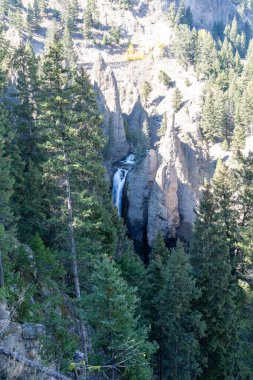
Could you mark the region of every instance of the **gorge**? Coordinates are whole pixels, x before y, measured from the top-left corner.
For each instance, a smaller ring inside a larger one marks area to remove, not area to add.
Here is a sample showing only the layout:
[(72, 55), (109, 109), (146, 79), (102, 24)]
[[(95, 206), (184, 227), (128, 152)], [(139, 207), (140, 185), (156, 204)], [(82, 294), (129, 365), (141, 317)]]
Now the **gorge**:
[(253, 304), (253, 133), (253, 0), (0, 0), (0, 240), (0, 379), (7, 380), (215, 380), (252, 380)]

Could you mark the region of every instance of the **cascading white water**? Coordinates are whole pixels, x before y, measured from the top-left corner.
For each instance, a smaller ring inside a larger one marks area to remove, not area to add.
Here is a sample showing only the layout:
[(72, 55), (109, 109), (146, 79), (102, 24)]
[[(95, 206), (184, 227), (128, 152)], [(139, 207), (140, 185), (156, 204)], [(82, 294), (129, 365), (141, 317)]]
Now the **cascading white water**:
[(131, 166), (135, 164), (135, 158), (134, 154), (130, 154), (126, 159), (126, 160), (122, 161), (119, 163), (121, 167), (118, 167), (114, 175), (113, 179), (113, 183), (112, 196), (113, 202), (116, 207), (118, 211), (118, 215), (122, 217), (122, 195), (127, 175)]
[(118, 211), (118, 215), (121, 216), (122, 214), (122, 194), (126, 178), (128, 171), (124, 169), (118, 168), (114, 175), (113, 182), (113, 202), (116, 207)]

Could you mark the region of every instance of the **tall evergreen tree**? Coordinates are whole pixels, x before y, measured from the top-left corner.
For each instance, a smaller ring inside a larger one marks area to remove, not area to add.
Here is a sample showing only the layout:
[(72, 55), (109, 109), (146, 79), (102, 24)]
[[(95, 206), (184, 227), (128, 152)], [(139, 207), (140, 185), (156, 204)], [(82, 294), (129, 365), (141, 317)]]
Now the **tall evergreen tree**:
[(151, 340), (155, 340), (159, 345), (159, 350), (155, 356), (155, 360), (157, 364), (158, 371), (161, 376), (162, 370), (162, 359), (163, 355), (162, 350), (162, 342), (163, 332), (160, 325), (157, 322), (160, 316), (160, 305), (159, 293), (164, 286), (164, 269), (168, 260), (169, 252), (165, 245), (164, 239), (161, 233), (158, 233), (155, 239), (152, 251), (151, 250), (150, 260), (148, 268), (148, 283), (145, 301), (144, 300), (144, 305), (148, 311), (148, 316), (151, 328), (150, 336)]
[(201, 313), (206, 324), (206, 336), (200, 340), (203, 358), (207, 360), (201, 379), (230, 379), (238, 377), (238, 335), (239, 327), (237, 297), (238, 290), (237, 285), (231, 274), (231, 267), (228, 261), (228, 247), (222, 224), (220, 222), (219, 213), (216, 212), (216, 206), (212, 194), (208, 188), (204, 194), (203, 199), (198, 210), (191, 247), (191, 261), (193, 268), (193, 272), (196, 279), (196, 285), (201, 292), (201, 297), (196, 301), (195, 306), (197, 310)]
[(235, 245), (237, 238), (237, 226), (239, 217), (239, 213), (236, 209), (235, 182), (235, 177), (233, 171), (228, 168), (221, 160), (219, 160), (217, 166), (214, 177), (212, 183), (214, 200), (219, 221), (222, 226), (226, 239), (229, 250), (230, 259), (230, 263), (233, 271), (236, 265), (234, 256), (235, 252)]
[[(104, 169), (102, 165), (102, 132), (99, 127), (100, 118), (97, 112), (95, 95), (86, 75), (82, 70), (78, 73), (71, 70), (64, 64), (63, 47), (59, 38), (56, 33), (48, 46), (43, 58), (41, 83), (42, 87), (40, 103), (41, 103), (40, 124), (42, 131), (44, 143), (44, 150), (46, 157), (44, 167), (44, 174), (49, 188), (50, 198), (50, 204), (51, 244), (65, 253), (65, 262), (72, 262), (72, 275), (74, 286), (74, 294), (77, 299), (81, 299), (81, 289), (87, 287), (87, 276), (95, 256), (102, 252), (112, 252), (115, 248), (115, 237), (116, 233), (111, 215), (111, 205), (105, 180)], [(85, 345), (85, 332), (82, 325), (81, 327), (84, 347)]]
[(189, 257), (185, 252), (182, 243), (177, 242), (177, 247), (173, 249), (167, 261), (164, 271), (164, 285), (159, 294), (159, 317), (156, 323), (160, 328), (162, 332), (160, 345), (161, 361), (161, 374), (160, 379), (196, 379), (200, 373), (200, 363), (201, 359), (199, 343), (199, 338), (204, 336), (205, 325), (201, 318), (201, 314), (193, 309), (191, 304), (199, 298), (200, 292), (196, 289), (195, 282), (192, 275), (192, 269), (189, 262)]
[(176, 88), (173, 93), (172, 98), (172, 107), (174, 111), (174, 113), (177, 113), (180, 109), (182, 105), (183, 96), (182, 95), (181, 91), (177, 88)]
[(23, 170), (22, 183), (17, 183), (18, 187), (15, 193), (16, 201), (19, 205), (19, 220), (18, 224), (19, 238), (23, 241), (29, 242), (38, 231), (43, 237), (46, 232), (45, 224), (47, 204), (46, 200), (45, 187), (43, 181), (43, 174), (41, 166), (43, 159), (40, 147), (41, 140), (38, 119), (39, 106), (38, 101), (39, 90), (38, 75), (38, 63), (31, 46), (28, 42), (26, 45), (21, 44), (16, 51), (13, 60), (13, 67), (16, 72), (17, 78), (16, 91), (14, 92), (15, 100), (12, 112), (17, 134), (17, 142), (24, 165)]
[(75, 70), (77, 65), (77, 54), (75, 50), (73, 42), (68, 26), (66, 25), (64, 30), (63, 39), (63, 53), (64, 59), (65, 59), (67, 64), (70, 68)]
[(6, 147), (5, 149), (6, 141), (6, 125), (8, 125), (8, 121), (7, 112), (3, 104), (1, 104), (0, 107), (0, 171), (1, 175), (0, 188), (0, 224), (7, 228), (7, 229), (13, 226), (14, 218), (13, 211), (12, 213), (10, 200), (13, 193), (14, 179), (11, 174), (11, 158), (6, 152)]
[(33, 6), (32, 7), (29, 3), (27, 10), (27, 22), (28, 30), (31, 32), (37, 31), (39, 27), (41, 19), (41, 17), (39, 5), (38, 0), (34, 0)]
[[(137, 326), (138, 317), (135, 313), (137, 300), (134, 288), (127, 287), (127, 283), (121, 278), (121, 274), (111, 259), (104, 255), (101, 261), (96, 266), (92, 276), (92, 291), (86, 300), (86, 317), (89, 324), (94, 330), (92, 337), (93, 342), (92, 346), (98, 361), (93, 363), (99, 365), (104, 372), (113, 379), (116, 379), (117, 373), (122, 373), (123, 378), (133, 378), (145, 380), (151, 379), (151, 372), (149, 368), (148, 359), (153, 350), (153, 345), (147, 341), (147, 332), (146, 328)], [(94, 361), (91, 357), (90, 364)]]
[(198, 35), (196, 46), (195, 68), (198, 76), (203, 75), (207, 77), (213, 76), (217, 74), (219, 68), (219, 64), (218, 55), (215, 43), (210, 33), (204, 30), (199, 30)]

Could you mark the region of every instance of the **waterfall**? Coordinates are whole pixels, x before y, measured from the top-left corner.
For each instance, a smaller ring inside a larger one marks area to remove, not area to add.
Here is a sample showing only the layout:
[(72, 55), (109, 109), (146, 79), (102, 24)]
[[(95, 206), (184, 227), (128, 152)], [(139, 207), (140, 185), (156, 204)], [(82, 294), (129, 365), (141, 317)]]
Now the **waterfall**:
[(113, 183), (112, 196), (113, 202), (118, 211), (118, 215), (122, 217), (122, 196), (123, 190), (127, 175), (132, 165), (134, 165), (135, 161), (135, 155), (131, 154), (124, 160), (119, 162), (119, 164), (113, 178)]

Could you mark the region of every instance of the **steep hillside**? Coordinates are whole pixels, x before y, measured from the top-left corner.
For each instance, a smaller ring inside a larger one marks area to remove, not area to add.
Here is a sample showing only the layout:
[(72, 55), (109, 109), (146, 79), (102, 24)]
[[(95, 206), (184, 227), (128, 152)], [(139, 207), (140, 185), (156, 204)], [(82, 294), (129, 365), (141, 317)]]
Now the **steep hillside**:
[(0, 16), (3, 24), (0, 31), (0, 378), (14, 380), (52, 379), (115, 380), (252, 380), (252, 344), (253, 202), (253, 64), (252, 1), (184, 0), (0, 0)]

